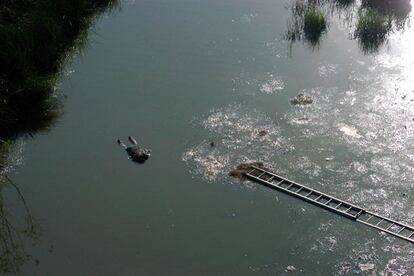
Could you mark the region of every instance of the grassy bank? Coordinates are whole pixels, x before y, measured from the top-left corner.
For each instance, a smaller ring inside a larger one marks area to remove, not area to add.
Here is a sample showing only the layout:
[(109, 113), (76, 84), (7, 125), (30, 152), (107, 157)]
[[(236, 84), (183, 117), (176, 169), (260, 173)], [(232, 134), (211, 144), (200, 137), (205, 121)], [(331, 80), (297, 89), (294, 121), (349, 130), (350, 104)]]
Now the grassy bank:
[(61, 113), (61, 105), (57, 86), (64, 64), (86, 43), (88, 31), (94, 20), (101, 13), (117, 6), (117, 0), (3, 0), (0, 4), (0, 35), (2, 39), (0, 46), (0, 274), (17, 273), (21, 265), (30, 258), (25, 252), (21, 241), (23, 236), (30, 237), (30, 231), (20, 231), (13, 223), (13, 219), (8, 215), (1, 196), (2, 185), (6, 184), (15, 187), (28, 213), (28, 209), (23, 197), (18, 188), (6, 175), (8, 166), (7, 161), (15, 139), (21, 136), (32, 135), (51, 126)]
[(68, 58), (72, 56), (73, 52), (85, 43), (88, 29), (96, 15), (116, 5), (116, 0), (40, 0), (36, 1), (30, 0), (6, 0), (0, 7), (0, 35), (3, 41), (0, 45), (0, 138), (8, 137), (25, 133), (32, 133), (48, 127), (59, 114), (60, 107), (56, 95), (56, 82), (59, 78), (62, 66)]

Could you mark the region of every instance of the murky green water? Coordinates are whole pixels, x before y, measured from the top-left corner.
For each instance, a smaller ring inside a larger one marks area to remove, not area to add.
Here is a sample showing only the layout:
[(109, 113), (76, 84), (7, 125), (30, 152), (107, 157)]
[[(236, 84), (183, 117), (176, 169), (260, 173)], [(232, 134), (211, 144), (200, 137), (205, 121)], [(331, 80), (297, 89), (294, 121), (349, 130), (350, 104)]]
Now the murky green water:
[[(51, 131), (41, 134), (19, 146), (23, 160), (11, 176), (20, 188), (41, 232), (36, 244), (27, 241), (26, 250), (34, 258), (21, 268), (21, 275), (291, 275), (369, 274), (414, 275), (414, 249), (412, 245), (272, 190), (247, 182), (241, 184), (227, 176), (228, 171), (241, 161), (262, 160), (280, 174), (395, 219), (414, 224), (413, 186), (414, 170), (414, 56), (411, 49), (414, 44), (414, 29), (394, 30), (376, 53), (366, 54), (352, 37), (355, 19), (345, 20), (347, 14), (356, 12), (356, 6), (328, 17), (329, 29), (315, 48), (299, 41), (292, 46), (283, 37), (291, 17), (290, 2), (270, 0), (252, 1), (151, 0), (123, 2), (121, 11), (100, 18), (91, 34), (89, 45), (67, 69), (61, 85), (64, 96), (64, 115)], [(126, 140), (130, 134), (141, 144), (152, 149), (152, 157), (143, 165), (132, 164), (115, 140), (119, 138)], [(14, 189), (3, 190), (10, 213), (18, 217), (21, 211)], [(288, 100), (301, 92), (313, 97), (313, 104), (306, 106), (293, 106)], [(269, 132), (263, 138), (257, 134), (263, 129)]]

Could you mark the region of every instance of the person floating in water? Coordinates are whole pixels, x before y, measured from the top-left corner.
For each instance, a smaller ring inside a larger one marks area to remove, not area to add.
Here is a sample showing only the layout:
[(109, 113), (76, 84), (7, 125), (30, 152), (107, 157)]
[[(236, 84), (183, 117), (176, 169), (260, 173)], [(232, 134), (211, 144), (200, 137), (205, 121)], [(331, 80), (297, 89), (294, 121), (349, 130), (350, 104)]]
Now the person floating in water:
[(151, 150), (149, 149), (143, 149), (137, 145), (137, 142), (133, 137), (129, 136), (128, 139), (132, 144), (131, 146), (126, 146), (119, 138), (117, 141), (118, 144), (125, 149), (132, 161), (139, 163), (144, 163), (150, 156)]

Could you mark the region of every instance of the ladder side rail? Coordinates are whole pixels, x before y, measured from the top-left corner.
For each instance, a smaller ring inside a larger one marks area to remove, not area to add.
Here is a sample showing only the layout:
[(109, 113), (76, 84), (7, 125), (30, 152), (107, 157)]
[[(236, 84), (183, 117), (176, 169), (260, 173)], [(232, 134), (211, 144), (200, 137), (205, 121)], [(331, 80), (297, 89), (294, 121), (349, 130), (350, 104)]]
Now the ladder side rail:
[[(307, 197), (303, 196), (305, 195), (298, 194), (292, 191), (269, 182), (252, 175), (247, 175), (248, 177), (258, 181), (260, 183), (267, 186), (284, 192), (288, 194), (304, 200), (323, 208), (336, 213), (353, 220), (356, 220), (357, 217), (351, 214), (340, 211), (342, 210), (335, 209), (335, 208), (324, 204), (311, 198)], [(296, 184), (299, 185), (301, 184)]]
[[(391, 223), (392, 223), (398, 226), (404, 227), (409, 230), (414, 231), (414, 227), (406, 224), (404, 223), (399, 222), (392, 219), (390, 219), (372, 212), (368, 211), (366, 211), (366, 214), (373, 216), (388, 222)], [(370, 223), (360, 219), (357, 220), (361, 222), (367, 222), (364, 224), (372, 225), (374, 225)], [(384, 229), (386, 229), (385, 227)]]
[(362, 220), (358, 220), (357, 218), (357, 221), (369, 226), (377, 229), (384, 232), (388, 233), (392, 235), (400, 238), (411, 242), (414, 243), (414, 238), (410, 238), (406, 236), (396, 233), (398, 232), (393, 232), (389, 230), (385, 229), (387, 228), (382, 228), (373, 224), (365, 222)]
[[(399, 222), (366, 210), (356, 205), (321, 192), (283, 177), (264, 169), (254, 166), (251, 167), (257, 170), (266, 173), (279, 180), (279, 183), (284, 182), (298, 186), (301, 189), (306, 189), (312, 192), (314, 192), (329, 199), (329, 201), (334, 200), (348, 205), (352, 208), (359, 212), (354, 215), (347, 213), (318, 201), (274, 184), (249, 173), (244, 174), (248, 177), (264, 185), (284, 192), (288, 194), (304, 200), (328, 210), (332, 211), (343, 216), (362, 223), (377, 229), (410, 242), (414, 243), (414, 227), (404, 223)], [(368, 221), (373, 217), (379, 219), (380, 222), (385, 221), (393, 225), (387, 227), (378, 225), (378, 220), (375, 224)], [(394, 225), (402, 228), (399, 231), (391, 231), (390, 228)], [(412, 232), (406, 236), (399, 233), (406, 229)], [(362, 213), (370, 217), (368, 219), (364, 220), (360, 218)]]
[[(302, 184), (300, 184), (296, 182), (283, 177), (266, 170), (262, 169), (259, 168), (255, 166), (250, 166), (253, 168), (263, 171), (276, 177), (280, 179), (299, 186), (307, 189), (311, 191), (315, 192), (324, 196), (332, 199), (346, 204), (356, 209), (363, 210), (365, 211), (365, 209), (353, 204), (343, 200), (337, 198), (319, 191), (311, 188)], [(262, 181), (264, 180), (260, 179), (258, 180)]]

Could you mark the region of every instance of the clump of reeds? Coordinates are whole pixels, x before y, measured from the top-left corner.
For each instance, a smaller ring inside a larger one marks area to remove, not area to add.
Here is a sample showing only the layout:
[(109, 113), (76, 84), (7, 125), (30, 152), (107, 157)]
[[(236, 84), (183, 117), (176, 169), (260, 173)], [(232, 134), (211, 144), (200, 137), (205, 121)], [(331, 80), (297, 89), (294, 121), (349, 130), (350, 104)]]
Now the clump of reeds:
[(304, 14), (304, 33), (306, 40), (310, 42), (313, 46), (314, 45), (318, 44), (321, 36), (327, 29), (327, 22), (323, 13), (319, 10), (314, 7), (310, 7), (308, 8), (307, 8)]
[(318, 7), (319, 7), (316, 2), (311, 3), (298, 0), (293, 3), (291, 10), (292, 12), (292, 19), (288, 21), (288, 28), (284, 36), (289, 41), (293, 44), (294, 42), (299, 41), (304, 41), (310, 44), (310, 46), (314, 47), (318, 45), (323, 34), (327, 32), (328, 24), (325, 15)]
[(365, 52), (374, 52), (378, 50), (380, 46), (384, 43), (392, 27), (392, 22), (384, 15), (373, 9), (369, 9), (366, 11), (361, 13), (356, 26), (355, 35), (359, 42)]

